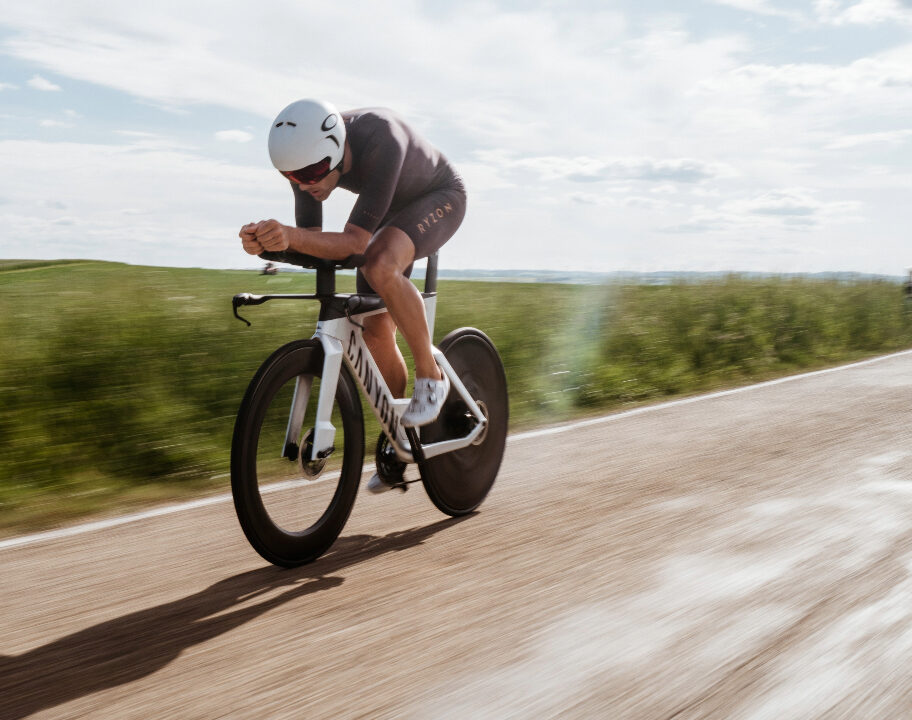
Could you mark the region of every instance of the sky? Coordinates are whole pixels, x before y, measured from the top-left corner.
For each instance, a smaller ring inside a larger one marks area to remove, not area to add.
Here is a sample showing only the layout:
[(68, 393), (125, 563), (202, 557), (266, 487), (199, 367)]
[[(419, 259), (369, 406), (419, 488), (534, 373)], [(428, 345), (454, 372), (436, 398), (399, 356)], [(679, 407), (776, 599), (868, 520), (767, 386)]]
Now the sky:
[[(241, 224), (270, 217), (294, 224), (292, 190), (270, 164), (265, 144), (271, 120), (286, 104), (303, 97), (325, 98), (341, 109), (374, 106), (392, 107), (442, 151), (464, 176), (469, 194), (467, 219), (441, 253), (441, 268), (538, 269), (590, 271), (852, 271), (900, 275), (912, 265), (912, 0), (467, 0), (358, 0), (330, 3), (278, 0), (269, 2), (0, 0), (0, 258), (87, 258), (166, 266), (256, 268), (262, 261), (243, 253), (237, 234)], [(355, 196), (338, 189), (326, 203), (324, 229), (342, 229)]]

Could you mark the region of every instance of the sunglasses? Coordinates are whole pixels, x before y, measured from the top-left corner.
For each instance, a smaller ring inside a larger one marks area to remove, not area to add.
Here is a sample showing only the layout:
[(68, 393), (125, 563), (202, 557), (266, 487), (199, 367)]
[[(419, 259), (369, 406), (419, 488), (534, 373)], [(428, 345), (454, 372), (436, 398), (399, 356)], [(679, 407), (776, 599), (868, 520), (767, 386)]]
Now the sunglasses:
[(327, 157), (318, 162), (297, 170), (291, 171), (280, 171), (285, 177), (299, 184), (310, 185), (318, 183), (330, 173), (334, 168), (330, 167), (330, 158)]

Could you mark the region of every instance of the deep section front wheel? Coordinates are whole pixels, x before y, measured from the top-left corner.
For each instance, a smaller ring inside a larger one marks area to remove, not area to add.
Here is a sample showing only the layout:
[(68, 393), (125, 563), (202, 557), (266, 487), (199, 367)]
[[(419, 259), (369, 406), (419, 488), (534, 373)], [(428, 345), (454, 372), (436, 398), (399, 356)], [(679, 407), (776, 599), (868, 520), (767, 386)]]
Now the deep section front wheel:
[[(419, 466), (423, 483), (430, 498), (437, 508), (451, 516), (463, 515), (473, 511), (482, 503), (494, 483), (501, 464), (505, 446), (509, 414), (508, 394), (503, 364), (491, 340), (482, 332), (473, 328), (464, 328), (451, 332), (440, 342), (439, 347), (487, 419), (486, 427), (472, 445), (429, 459)], [(466, 404), (452, 387), (438, 420), (420, 430), (422, 445), (467, 435), (477, 423)]]
[(231, 464), (231, 483), (236, 512), (244, 533), (255, 550), (269, 562), (288, 567), (310, 562), (326, 552), (341, 532), (350, 514), (357, 492), (362, 469), (364, 449), (363, 415), (355, 384), (345, 366), (340, 372), (331, 421), (336, 430), (334, 451), (327, 457), (315, 463), (301, 460), (310, 456), (308, 444), (312, 439), (324, 357), (322, 346), (315, 340), (300, 340), (279, 348), (261, 366), (248, 387), (237, 416), (232, 443)]

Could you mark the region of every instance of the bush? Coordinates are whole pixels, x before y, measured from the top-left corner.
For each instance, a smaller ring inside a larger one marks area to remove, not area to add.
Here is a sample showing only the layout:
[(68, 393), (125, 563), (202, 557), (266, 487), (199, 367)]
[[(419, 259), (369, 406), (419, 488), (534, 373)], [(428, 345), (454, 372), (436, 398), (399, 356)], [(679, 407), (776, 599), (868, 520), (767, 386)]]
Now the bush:
[[(0, 271), (0, 328), (6, 357), (0, 368), (0, 527), (18, 528), (51, 522), (124, 502), (149, 501), (226, 485), (234, 415), (250, 377), (273, 348), (312, 331), (317, 309), (314, 303), (277, 302), (247, 310), (255, 325), (249, 329), (231, 317), (230, 298), (235, 292), (307, 292), (313, 289), (313, 275), (288, 272), (266, 277), (255, 273), (133, 267), (107, 263), (35, 264), (19, 261)], [(731, 276), (717, 281), (659, 286), (617, 285), (595, 286), (441, 281), (435, 340), (457, 327), (472, 325), (483, 329), (496, 344), (506, 365), (513, 427), (553, 422), (630, 403), (752, 381), (912, 345), (912, 312), (906, 311), (899, 286), (885, 282), (844, 283), (803, 279), (751, 280)], [(340, 290), (353, 290), (352, 276), (339, 277)], [(368, 412), (368, 448), (377, 432)]]

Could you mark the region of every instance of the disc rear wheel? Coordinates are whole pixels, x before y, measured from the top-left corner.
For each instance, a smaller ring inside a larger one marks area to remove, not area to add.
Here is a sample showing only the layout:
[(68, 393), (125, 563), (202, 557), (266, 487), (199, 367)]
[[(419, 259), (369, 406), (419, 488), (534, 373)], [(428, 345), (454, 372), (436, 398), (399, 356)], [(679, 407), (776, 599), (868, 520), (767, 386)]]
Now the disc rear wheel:
[[(423, 483), (430, 498), (437, 508), (451, 516), (463, 515), (473, 511), (482, 503), (493, 485), (500, 467), (506, 442), (509, 408), (505, 374), (501, 360), (491, 340), (482, 332), (472, 327), (451, 332), (438, 345), (487, 420), (485, 428), (471, 445), (427, 460), (419, 466)], [(438, 420), (420, 430), (422, 445), (467, 435), (478, 422), (455, 389), (451, 389)]]

